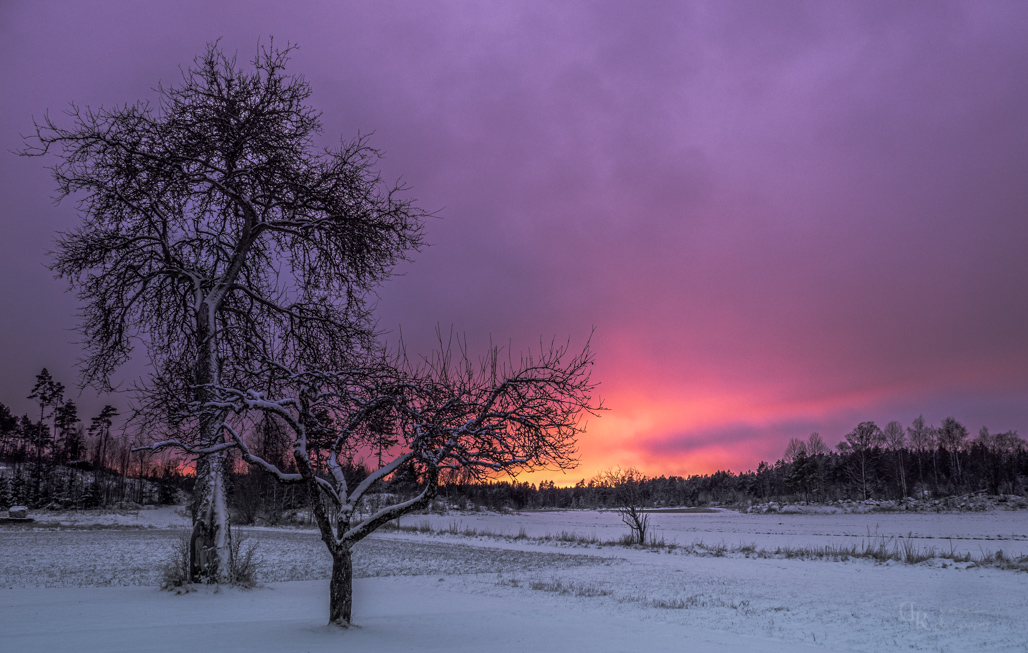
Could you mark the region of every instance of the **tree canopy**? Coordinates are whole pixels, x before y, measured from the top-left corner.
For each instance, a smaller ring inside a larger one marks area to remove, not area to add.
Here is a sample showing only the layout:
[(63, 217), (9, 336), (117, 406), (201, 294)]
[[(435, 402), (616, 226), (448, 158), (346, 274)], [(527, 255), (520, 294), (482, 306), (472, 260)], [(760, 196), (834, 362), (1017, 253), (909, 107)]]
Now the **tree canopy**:
[[(128, 359), (138, 339), (144, 341), (151, 364), (150, 377), (141, 383), (140, 408), (152, 431), (191, 402), (205, 402), (214, 386), (266, 387), (269, 379), (252, 378), (250, 361), (275, 360), (297, 367), (336, 367), (372, 340), (372, 329), (364, 299), (367, 292), (422, 243), (422, 220), (427, 214), (403, 196), (403, 187), (384, 185), (375, 168), (378, 154), (363, 137), (318, 152), (314, 139), (322, 130), (319, 114), (308, 103), (312, 91), (305, 79), (284, 73), (291, 49), (263, 48), (247, 70), (213, 44), (183, 72), (180, 84), (156, 87), (157, 101), (96, 110), (71, 106), (67, 128), (44, 116), (23, 154), (57, 156), (52, 172), (61, 198), (76, 196), (82, 217), (78, 228), (60, 235), (51, 266), (58, 276), (68, 280), (83, 302), (81, 326), (88, 352), (82, 364), (82, 381), (110, 390), (112, 373)], [(217, 510), (224, 492), (221, 454), (200, 458), (196, 470), (203, 500), (193, 537), (218, 550), (222, 568), (228, 551), (226, 517)], [(217, 416), (208, 416), (192, 426), (192, 441), (211, 444), (221, 437)]]

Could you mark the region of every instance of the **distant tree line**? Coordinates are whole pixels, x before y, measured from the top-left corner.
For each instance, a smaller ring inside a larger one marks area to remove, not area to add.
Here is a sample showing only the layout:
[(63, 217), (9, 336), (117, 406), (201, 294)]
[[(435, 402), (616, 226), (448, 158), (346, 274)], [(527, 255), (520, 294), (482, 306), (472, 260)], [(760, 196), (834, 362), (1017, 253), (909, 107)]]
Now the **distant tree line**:
[(85, 420), (81, 417), (76, 403), (65, 395), (66, 388), (44, 368), (37, 376), (28, 398), (35, 400), (39, 411), (17, 417), (6, 404), (0, 403), (0, 507), (23, 505), (30, 507), (102, 507), (129, 502), (141, 504), (171, 502), (184, 484), (179, 461), (142, 452), (132, 452), (131, 439), (115, 431), (114, 423), (120, 412), (111, 405), (104, 406), (99, 413)]
[[(992, 433), (984, 426), (973, 439), (965, 426), (950, 416), (938, 426), (928, 425), (920, 415), (908, 428), (893, 420), (883, 429), (870, 421), (859, 423), (832, 451), (817, 432), (804, 439), (792, 438), (781, 459), (772, 464), (762, 460), (756, 470), (739, 473), (720, 471), (706, 475), (643, 477), (636, 479), (635, 501), (648, 507), (721, 505), (773, 501), (805, 501), (819, 503), (842, 500), (941, 498), (978, 492), (1025, 495), (1028, 484), (1028, 444), (1015, 432)], [(609, 471), (590, 480), (582, 479), (572, 487), (558, 487), (548, 480), (538, 484), (511, 482), (468, 484), (450, 483), (442, 494), (451, 504), (460, 507), (481, 506), (492, 509), (531, 509), (620, 508), (624, 489), (611, 482)]]
[[(881, 428), (871, 421), (861, 422), (832, 450), (817, 433), (790, 440), (781, 459), (773, 463), (762, 461), (754, 471), (735, 473), (723, 469), (707, 475), (645, 477), (633, 469), (633, 503), (650, 507), (722, 505), (752, 502), (936, 498), (979, 492), (1025, 495), (1028, 488), (1028, 444), (1015, 432), (993, 433), (983, 426), (973, 438), (963, 424), (949, 416), (936, 427), (919, 416), (907, 428), (895, 420)], [(17, 417), (0, 402), (0, 467), (0, 507), (19, 504), (31, 507), (104, 507), (131, 502), (141, 504), (172, 503), (181, 492), (190, 493), (196, 478), (191, 468), (175, 454), (132, 450), (137, 438), (113, 425), (119, 411), (109, 405), (87, 420), (81, 419), (75, 402), (65, 397), (65, 387), (44, 368), (27, 396), (37, 403), (39, 411)], [(435, 508), (482, 508), (496, 510), (619, 508), (625, 491), (609, 471), (564, 488), (548, 480), (537, 484), (513, 480), (475, 481), (450, 472), (442, 477)], [(233, 521), (242, 524), (274, 524), (307, 506), (302, 489), (278, 484), (269, 474), (247, 467), (235, 452), (229, 459), (228, 492)], [(246, 435), (252, 453), (288, 472), (293, 466), (287, 429), (270, 416), (252, 424)], [(378, 482), (372, 495), (415, 495), (419, 480), (415, 469), (401, 468), (386, 480)], [(343, 470), (352, 486), (366, 478), (383, 451), (362, 451)], [(315, 432), (310, 440), (311, 460), (319, 472), (327, 475), (328, 429), (322, 438)]]

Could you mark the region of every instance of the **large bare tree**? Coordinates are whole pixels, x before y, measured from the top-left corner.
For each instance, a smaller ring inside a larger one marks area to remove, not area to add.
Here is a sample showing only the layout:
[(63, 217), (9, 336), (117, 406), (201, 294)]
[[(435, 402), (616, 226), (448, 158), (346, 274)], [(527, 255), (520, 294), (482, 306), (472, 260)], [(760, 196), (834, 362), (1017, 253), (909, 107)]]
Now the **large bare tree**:
[[(212, 44), (174, 86), (157, 86), (157, 104), (143, 102), (112, 109), (70, 108), (68, 128), (44, 116), (23, 152), (27, 155), (58, 155), (52, 170), (61, 198), (76, 197), (82, 224), (59, 238), (51, 267), (75, 288), (84, 304), (80, 326), (89, 350), (82, 367), (82, 382), (110, 390), (112, 373), (129, 358), (135, 342), (144, 341), (153, 369), (141, 385), (144, 413), (153, 425), (190, 403), (207, 403), (215, 386), (263, 387), (240, 362), (278, 358), (302, 366), (332, 366), (370, 334), (363, 298), (367, 290), (388, 275), (394, 264), (421, 245), (423, 212), (401, 196), (404, 189), (383, 184), (375, 169), (377, 154), (362, 137), (333, 149), (317, 150), (314, 142), (321, 130), (319, 115), (308, 103), (312, 88), (302, 78), (284, 74), (290, 49), (262, 48), (250, 67), (240, 66)], [(197, 464), (199, 498), (194, 519), (192, 566), (198, 578), (225, 578), (229, 548), (224, 492), (224, 451), (200, 455)], [(192, 427), (190, 442), (210, 446), (222, 439), (221, 416), (206, 412)]]
[[(322, 539), (334, 560), (330, 585), (330, 623), (347, 628), (352, 622), (352, 547), (381, 526), (405, 514), (426, 507), (436, 494), (441, 472), (458, 471), (471, 480), (499, 473), (511, 474), (543, 467), (567, 468), (575, 463), (576, 436), (583, 430), (582, 417), (600, 410), (599, 402), (593, 404), (590, 371), (593, 358), (588, 346), (576, 356), (565, 347), (551, 346), (518, 361), (501, 362), (495, 349), (479, 364), (472, 364), (464, 354), (451, 358), (450, 349), (414, 368), (401, 358), (371, 357), (340, 370), (295, 370), (271, 362), (255, 376), (273, 378), (279, 394), (274, 396), (255, 388), (212, 387), (208, 400), (192, 409), (218, 416), (227, 436), (222, 443), (203, 447), (172, 439), (151, 445), (154, 450), (171, 447), (204, 456), (238, 448), (244, 461), (271, 474), (281, 482), (305, 486)], [(246, 443), (245, 428), (270, 414), (287, 426), (292, 436), (292, 469), (286, 469), (256, 455)], [(420, 480), (420, 489), (413, 497), (371, 510), (362, 500), (375, 484), (404, 468)], [(374, 456), (383, 457), (383, 463), (353, 488), (348, 484), (343, 465)], [(312, 454), (314, 435), (330, 432), (322, 468)]]

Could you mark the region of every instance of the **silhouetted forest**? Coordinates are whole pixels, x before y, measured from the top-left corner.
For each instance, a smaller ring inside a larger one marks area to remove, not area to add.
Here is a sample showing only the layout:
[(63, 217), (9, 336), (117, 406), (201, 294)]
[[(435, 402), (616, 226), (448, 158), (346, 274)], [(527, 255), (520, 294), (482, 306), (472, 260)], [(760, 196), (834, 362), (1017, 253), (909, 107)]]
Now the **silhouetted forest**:
[[(730, 505), (776, 501), (900, 500), (906, 498), (938, 498), (975, 493), (1024, 495), (1028, 486), (1028, 445), (1016, 432), (991, 433), (984, 426), (974, 438), (954, 417), (934, 426), (917, 417), (908, 427), (892, 421), (882, 429), (872, 422), (861, 422), (832, 450), (816, 432), (804, 440), (793, 438), (777, 462), (760, 462), (755, 471), (736, 473), (726, 470), (704, 475), (641, 477), (636, 495), (648, 507)], [(21, 504), (34, 508), (82, 508), (137, 504), (167, 504), (182, 500), (192, 489), (193, 477), (188, 461), (171, 455), (132, 450), (142, 439), (124, 426), (115, 429), (116, 410), (109, 405), (87, 421), (80, 417), (75, 402), (65, 398), (64, 386), (42, 370), (28, 396), (39, 405), (38, 413), (16, 416), (0, 402), (0, 508)], [(508, 510), (614, 508), (617, 504), (616, 491), (602, 476), (581, 480), (569, 487), (504, 480), (468, 484), (456, 476), (444, 481), (435, 508)], [(238, 463), (230, 477), (229, 497), (234, 522), (273, 524), (306, 506), (299, 490), (278, 483), (268, 475)], [(285, 431), (269, 419), (253, 425), (247, 436), (254, 453), (287, 469), (292, 465)], [(377, 494), (414, 495), (418, 484), (418, 470), (407, 466), (379, 485)], [(345, 470), (350, 482), (357, 483), (370, 472), (359, 458)], [(314, 447), (313, 460), (323, 462), (324, 453)], [(370, 464), (382, 452), (364, 452)]]

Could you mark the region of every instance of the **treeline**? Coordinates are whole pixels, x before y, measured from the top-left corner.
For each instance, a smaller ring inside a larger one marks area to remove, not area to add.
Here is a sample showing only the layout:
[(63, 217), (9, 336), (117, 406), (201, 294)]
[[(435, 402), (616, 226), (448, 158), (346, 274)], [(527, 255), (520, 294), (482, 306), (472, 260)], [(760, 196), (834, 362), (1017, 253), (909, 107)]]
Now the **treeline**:
[(125, 434), (115, 432), (114, 422), (119, 413), (112, 405), (104, 406), (98, 414), (84, 421), (75, 402), (65, 397), (65, 387), (44, 368), (37, 376), (28, 398), (35, 400), (39, 411), (17, 417), (6, 405), (0, 403), (0, 507), (23, 505), (33, 508), (48, 507), (105, 507), (129, 502), (141, 504), (173, 502), (178, 492), (190, 481), (181, 472), (181, 462), (168, 457), (156, 457), (146, 452), (132, 452), (133, 444)]
[[(761, 462), (756, 470), (739, 473), (720, 471), (707, 475), (647, 477), (637, 475), (633, 495), (646, 507), (725, 505), (781, 501), (819, 502), (874, 499), (939, 498), (979, 492), (1024, 495), (1028, 489), (1028, 445), (1014, 432), (992, 434), (984, 427), (971, 439), (965, 426), (949, 417), (938, 427), (928, 425), (920, 416), (907, 429), (892, 421), (883, 430), (871, 421), (858, 424), (833, 451), (816, 432), (804, 440), (792, 439), (783, 457), (774, 463)], [(440, 510), (451, 508), (505, 510), (618, 508), (625, 495), (611, 484), (609, 473), (591, 479), (581, 479), (573, 487), (559, 487), (547, 480), (538, 484), (509, 481), (470, 483), (453, 479), (443, 483), (435, 507)], [(231, 498), (235, 520), (272, 521), (286, 506), (302, 507), (302, 497), (293, 496), (264, 474), (234, 474)], [(388, 482), (380, 484), (379, 492), (401, 495), (414, 494), (416, 473), (403, 469)], [(254, 442), (263, 456), (281, 457), (286, 453), (275, 441), (273, 425), (265, 425)], [(347, 468), (348, 482), (357, 483), (369, 472), (359, 464)]]
[[(873, 422), (860, 423), (832, 450), (817, 433), (790, 441), (781, 460), (760, 463), (754, 472), (719, 471), (707, 475), (639, 477), (636, 495), (645, 506), (697, 506), (804, 500), (810, 502), (875, 499), (936, 498), (979, 492), (1024, 495), (1028, 489), (1028, 444), (1015, 432), (992, 433), (983, 426), (975, 437), (953, 417), (935, 427), (919, 417), (908, 427), (894, 421), (881, 428)], [(7, 406), (0, 404), (0, 507), (15, 505), (34, 507), (101, 507), (127, 503), (170, 503), (191, 490), (194, 478), (187, 462), (168, 455), (156, 456), (147, 451), (132, 452), (134, 443), (124, 430), (114, 433), (115, 408), (108, 406), (84, 423), (74, 402), (64, 397), (64, 386), (43, 369), (28, 396), (39, 405), (38, 413), (16, 417)], [(463, 482), (457, 477), (444, 481), (435, 507), (503, 509), (588, 509), (617, 507), (616, 490), (600, 475), (569, 487), (513, 481)], [(274, 524), (305, 506), (305, 498), (293, 487), (281, 485), (268, 475), (235, 461), (229, 479), (230, 506), (234, 522)], [(253, 453), (287, 471), (292, 468), (288, 437), (280, 425), (269, 419), (253, 425), (247, 436)], [(380, 495), (413, 495), (417, 490), (417, 471), (404, 467), (376, 488)], [(358, 483), (370, 472), (359, 460), (345, 469), (349, 483)], [(313, 462), (324, 466), (324, 452), (316, 436), (311, 443)], [(361, 452), (371, 458), (383, 452)]]
[[(980, 492), (1024, 495), (1028, 489), (1028, 445), (1016, 432), (992, 433), (984, 426), (973, 439), (964, 425), (949, 417), (938, 426), (928, 426), (920, 416), (908, 428), (891, 421), (883, 430), (873, 422), (861, 422), (832, 451), (815, 432), (807, 440), (791, 439), (782, 458), (773, 464), (762, 461), (755, 471), (742, 472), (720, 471), (707, 475), (643, 477), (637, 490), (643, 504), (649, 507), (722, 505), (774, 501), (805, 501), (818, 503), (843, 500), (937, 498)], [(617, 494), (601, 476), (590, 480), (582, 479), (573, 487), (556, 487), (551, 481), (538, 484), (501, 482), (489, 484), (448, 485), (444, 494), (451, 503), (461, 507), (479, 505), (494, 509), (560, 509), (617, 507)]]

